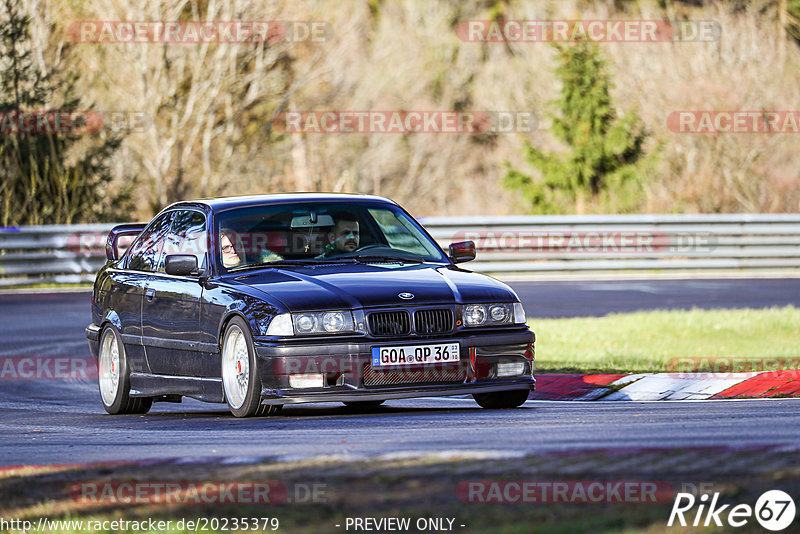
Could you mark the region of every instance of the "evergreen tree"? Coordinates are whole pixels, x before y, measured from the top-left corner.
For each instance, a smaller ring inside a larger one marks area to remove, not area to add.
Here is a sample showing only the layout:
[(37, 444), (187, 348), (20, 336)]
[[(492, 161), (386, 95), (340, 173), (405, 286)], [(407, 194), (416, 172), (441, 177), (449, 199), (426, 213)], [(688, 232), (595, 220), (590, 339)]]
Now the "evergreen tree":
[(519, 191), (530, 204), (532, 213), (558, 213), (568, 210), (588, 196), (596, 203), (609, 191), (624, 191), (629, 184), (636, 181), (636, 169), (634, 165), (643, 155), (643, 145), (646, 135), (638, 117), (634, 112), (617, 119), (610, 98), (611, 82), (607, 67), (596, 44), (584, 42), (558, 47), (560, 62), (556, 72), (562, 82), (560, 96), (555, 102), (561, 115), (553, 117), (552, 133), (571, 150), (566, 153), (545, 153), (528, 143), (526, 147), (526, 160), (543, 175), (539, 180), (509, 166), (505, 178), (506, 186)]
[(20, 112), (53, 112), (80, 111), (81, 99), (75, 95), (76, 74), (62, 75), (54, 69), (44, 73), (34, 65), (30, 32), (30, 18), (24, 11), (19, 0), (0, 0), (0, 225), (61, 224), (107, 220), (120, 217), (126, 210), (129, 197), (130, 185), (120, 193), (111, 194), (109, 186), (112, 176), (107, 163), (122, 141), (120, 137), (103, 133), (88, 135), (78, 129), (48, 133), (41, 128), (29, 133), (20, 132), (18, 117)]

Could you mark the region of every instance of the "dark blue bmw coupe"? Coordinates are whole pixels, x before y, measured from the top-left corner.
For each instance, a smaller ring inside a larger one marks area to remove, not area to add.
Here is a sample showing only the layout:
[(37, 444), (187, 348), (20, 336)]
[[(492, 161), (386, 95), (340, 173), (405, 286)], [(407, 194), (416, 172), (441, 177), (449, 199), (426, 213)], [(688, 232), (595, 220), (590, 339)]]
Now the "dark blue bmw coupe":
[[(183, 396), (226, 404), (237, 417), (276, 413), (284, 404), (334, 401), (361, 407), (377, 406), (388, 399), (471, 394), (482, 408), (520, 407), (533, 387), (534, 334), (526, 325), (525, 312), (514, 291), (496, 279), (460, 268), (457, 264), (475, 258), (473, 242), (452, 243), (446, 254), (416, 220), (393, 201), (375, 196), (328, 194), (285, 194), (179, 202), (164, 209), (148, 224), (120, 224), (109, 233), (106, 248), (108, 262), (95, 278), (91, 324), (85, 329), (92, 353), (97, 360), (101, 401), (109, 413), (146, 413), (154, 402), (180, 402)], [(119, 252), (124, 239), (130, 242), (123, 254)]]

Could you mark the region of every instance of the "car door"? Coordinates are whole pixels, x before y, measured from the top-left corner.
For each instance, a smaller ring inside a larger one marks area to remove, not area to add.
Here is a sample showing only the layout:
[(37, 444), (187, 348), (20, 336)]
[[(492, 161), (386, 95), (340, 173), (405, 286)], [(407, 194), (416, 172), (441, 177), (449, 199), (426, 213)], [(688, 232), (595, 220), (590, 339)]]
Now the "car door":
[(205, 214), (199, 210), (182, 209), (174, 211), (170, 230), (165, 236), (163, 249), (156, 269), (149, 277), (145, 290), (142, 312), (142, 335), (151, 371), (155, 374), (178, 376), (213, 376), (212, 361), (216, 361), (216, 345), (201, 342), (200, 333), (201, 303), (203, 288), (199, 281), (198, 275), (176, 276), (166, 274), (164, 267), (166, 256), (170, 254), (194, 254), (198, 259), (198, 266), (204, 269), (208, 263), (206, 251), (208, 239)]
[(165, 213), (155, 218), (135, 240), (116, 268), (108, 272), (113, 281), (112, 288), (113, 293), (109, 297), (109, 307), (117, 313), (121, 326), (121, 335), (130, 367), (133, 372), (149, 372), (142, 339), (142, 303), (149, 274), (153, 269), (161, 252), (160, 245), (169, 228), (172, 213)]

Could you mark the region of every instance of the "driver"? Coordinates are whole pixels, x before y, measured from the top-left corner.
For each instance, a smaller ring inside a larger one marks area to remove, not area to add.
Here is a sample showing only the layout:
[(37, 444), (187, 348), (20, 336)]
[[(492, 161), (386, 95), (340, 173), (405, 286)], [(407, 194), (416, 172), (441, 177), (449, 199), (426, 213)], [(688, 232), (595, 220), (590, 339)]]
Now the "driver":
[(360, 238), (359, 233), (359, 224), (356, 217), (351, 214), (342, 214), (337, 220), (332, 230), (327, 234), (328, 243), (325, 247), (325, 252), (320, 256), (324, 257), (346, 253), (355, 252), (359, 247)]

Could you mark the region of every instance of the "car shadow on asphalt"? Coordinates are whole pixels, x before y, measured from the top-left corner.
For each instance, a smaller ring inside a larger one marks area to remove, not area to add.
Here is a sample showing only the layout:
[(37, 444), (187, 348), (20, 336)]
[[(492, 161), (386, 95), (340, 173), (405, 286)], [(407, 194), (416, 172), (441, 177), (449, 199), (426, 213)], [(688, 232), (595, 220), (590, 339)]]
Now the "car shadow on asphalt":
[[(245, 420), (298, 420), (339, 417), (350, 418), (357, 416), (412, 415), (430, 415), (450, 413), (465, 413), (481, 412), (489, 414), (496, 410), (487, 410), (471, 403), (464, 403), (463, 407), (450, 405), (445, 407), (427, 406), (397, 406), (387, 405), (371, 408), (360, 408), (337, 405), (311, 404), (285, 406), (281, 413)], [(167, 411), (161, 411), (157, 405), (144, 417), (149, 418), (170, 419), (183, 418), (199, 419), (211, 417), (235, 419), (224, 406), (218, 409), (182, 410), (176, 406)], [(505, 412), (534, 409), (534, 406), (523, 406), (514, 410), (501, 410)]]

